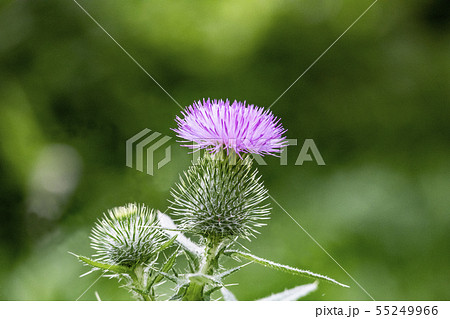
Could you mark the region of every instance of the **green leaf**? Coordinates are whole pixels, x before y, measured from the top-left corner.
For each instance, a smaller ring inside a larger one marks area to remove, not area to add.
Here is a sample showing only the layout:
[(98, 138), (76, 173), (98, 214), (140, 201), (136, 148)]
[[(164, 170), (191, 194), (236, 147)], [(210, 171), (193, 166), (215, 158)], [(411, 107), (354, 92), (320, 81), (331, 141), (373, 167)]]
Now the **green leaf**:
[(122, 274), (122, 273), (126, 273), (128, 274), (132, 272), (132, 269), (128, 267), (119, 265), (115, 265), (104, 263), (98, 262), (84, 256), (80, 256), (75, 254), (72, 254), (76, 257), (81, 261), (86, 264), (95, 268), (96, 268), (117, 273)]
[(209, 301), (211, 300), (211, 297), (212, 293), (213, 293), (221, 288), (220, 286), (215, 286), (211, 288), (212, 289), (206, 290), (203, 294), (204, 300)]
[(178, 236), (179, 235), (176, 235), (172, 237), (167, 241), (160, 246), (162, 247), (159, 247), (158, 252), (160, 252), (166, 249), (172, 245), (176, 240)]
[(179, 287), (174, 295), (169, 298), (169, 301), (181, 301), (187, 290), (188, 285), (184, 285), (180, 287)]
[(315, 283), (304, 285), (298, 286), (291, 289), (288, 289), (282, 292), (260, 299), (256, 300), (259, 301), (294, 301), (299, 299), (303, 297), (316, 290), (318, 286), (318, 282), (313, 282)]
[(191, 273), (194, 273), (199, 266), (199, 262), (198, 260), (199, 258), (190, 253), (186, 252), (186, 250), (183, 250), (184, 255), (185, 254), (187, 261), (188, 266)]
[(158, 283), (165, 277), (167, 277), (167, 275), (174, 265), (175, 263), (175, 261), (178, 255), (178, 249), (176, 249), (176, 250), (167, 260), (164, 264), (159, 273), (150, 284), (149, 287), (150, 287)]
[(222, 296), (223, 294), (224, 301), (237, 301), (237, 299), (232, 292), (225, 287), (221, 287), (220, 292), (221, 290)]
[(160, 271), (159, 274), (173, 282), (177, 284), (179, 284), (180, 280), (176, 277), (167, 273), (163, 272)]
[(213, 276), (207, 275), (200, 273), (196, 273), (194, 274), (190, 274), (187, 276), (188, 280), (192, 283), (204, 285), (207, 284), (214, 286), (222, 286), (222, 282)]
[(307, 270), (303, 270), (293, 267), (281, 264), (268, 260), (262, 258), (249, 253), (235, 250), (229, 250), (225, 251), (225, 255), (241, 257), (255, 262), (267, 267), (277, 270), (289, 273), (294, 275), (298, 275), (310, 278), (322, 280), (331, 283), (335, 284), (339, 286), (349, 288), (349, 286), (341, 283), (331, 278), (324, 275), (318, 274), (312, 272)]
[(251, 261), (247, 263), (236, 267), (223, 272), (223, 273), (216, 275), (219, 279), (223, 279), (235, 272), (248, 265), (252, 263), (254, 261)]

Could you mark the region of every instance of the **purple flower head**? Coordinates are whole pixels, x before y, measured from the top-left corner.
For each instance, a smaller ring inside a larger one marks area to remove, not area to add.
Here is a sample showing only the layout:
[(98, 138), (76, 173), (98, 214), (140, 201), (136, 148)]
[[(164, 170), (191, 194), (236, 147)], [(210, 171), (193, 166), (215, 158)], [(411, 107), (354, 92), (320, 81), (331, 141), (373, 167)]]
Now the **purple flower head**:
[(287, 145), (286, 139), (283, 135), (286, 131), (282, 126), (279, 119), (274, 116), (271, 111), (252, 105), (236, 101), (230, 104), (229, 100), (208, 100), (199, 101), (188, 107), (182, 112), (184, 118), (176, 117), (178, 128), (174, 130), (181, 139), (185, 142), (194, 142), (194, 143), (181, 145), (194, 149), (207, 149), (211, 152), (215, 153), (222, 149), (226, 149), (228, 153), (232, 150), (239, 155), (242, 153), (254, 153), (262, 155), (274, 155), (281, 152), (282, 148)]

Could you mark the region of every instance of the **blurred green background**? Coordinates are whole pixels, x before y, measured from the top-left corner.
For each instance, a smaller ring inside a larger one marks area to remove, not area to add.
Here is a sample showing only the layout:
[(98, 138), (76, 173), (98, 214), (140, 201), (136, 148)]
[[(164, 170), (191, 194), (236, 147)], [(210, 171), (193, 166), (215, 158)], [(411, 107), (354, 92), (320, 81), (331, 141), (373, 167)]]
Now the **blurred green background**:
[[(447, 0), (379, 1), (304, 77), (271, 108), (281, 118), (290, 138), (299, 139), (299, 146), (289, 146), (287, 166), (281, 166), (278, 157), (266, 158), (268, 165), (258, 167), (270, 192), (376, 300), (450, 300), (450, 124), (450, 8)], [(125, 166), (125, 141), (146, 127), (173, 137), (174, 118), (181, 110), (134, 62), (71, 0), (0, 1), (0, 167), (1, 185), (0, 300), (76, 300), (97, 276), (78, 277), (87, 270), (68, 251), (90, 255), (89, 234), (94, 221), (107, 209), (129, 202), (141, 202), (164, 211), (168, 205), (169, 191), (192, 157), (172, 139), (172, 161), (151, 176)], [(302, 0), (298, 1), (240, 0), (220, 1), (78, 0), (99, 22), (183, 107), (203, 97), (236, 99), (267, 107), (371, 4), (372, 0)], [(368, 296), (273, 202), (272, 219), (256, 240), (246, 244), (256, 255), (328, 275), (353, 287), (346, 289), (323, 284), (307, 300), (369, 300)], [(251, 300), (311, 281), (251, 265), (228, 280), (240, 284), (230, 288), (239, 299)], [(112, 280), (100, 279), (80, 300), (95, 300), (95, 290), (103, 300), (130, 300), (128, 294)], [(313, 138), (327, 165), (306, 162), (301, 166), (294, 165), (304, 140)]]

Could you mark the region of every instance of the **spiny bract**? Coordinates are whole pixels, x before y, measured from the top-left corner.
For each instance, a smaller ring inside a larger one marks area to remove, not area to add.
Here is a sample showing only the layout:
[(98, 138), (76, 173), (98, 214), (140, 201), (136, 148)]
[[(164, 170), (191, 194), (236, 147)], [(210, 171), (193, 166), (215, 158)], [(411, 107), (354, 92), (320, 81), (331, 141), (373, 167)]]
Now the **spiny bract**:
[(108, 214), (104, 214), (103, 218), (97, 222), (92, 230), (91, 238), (91, 247), (97, 252), (94, 256), (99, 261), (107, 263), (131, 267), (140, 264), (144, 264), (152, 258), (161, 246), (164, 239), (164, 235), (159, 226), (157, 218), (156, 212), (142, 205), (128, 204), (126, 206), (118, 207), (108, 210)]
[(267, 199), (267, 191), (260, 180), (257, 170), (251, 167), (252, 160), (247, 156), (241, 159), (234, 154), (235, 163), (230, 163), (233, 159), (224, 155), (224, 151), (216, 154), (207, 153), (185, 173), (185, 177), (180, 177), (180, 183), (171, 192), (173, 197), (171, 208), (178, 217), (183, 229), (200, 235), (206, 238), (218, 241), (227, 238), (238, 236), (246, 239), (258, 233), (255, 228), (265, 225), (261, 221), (269, 218), (269, 208), (267, 204), (263, 206), (262, 202)]

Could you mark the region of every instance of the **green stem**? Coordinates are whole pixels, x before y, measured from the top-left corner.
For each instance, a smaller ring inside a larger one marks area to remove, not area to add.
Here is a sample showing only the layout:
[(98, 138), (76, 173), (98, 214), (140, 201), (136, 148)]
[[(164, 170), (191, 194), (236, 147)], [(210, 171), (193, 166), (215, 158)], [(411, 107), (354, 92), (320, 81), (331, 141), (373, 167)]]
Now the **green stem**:
[(146, 283), (146, 273), (145, 269), (143, 265), (138, 265), (131, 274), (130, 274), (133, 281), (133, 285), (137, 289), (135, 290), (144, 301), (154, 301), (155, 299), (154, 297), (149, 290)]
[(202, 274), (208, 275), (212, 275), (215, 267), (214, 263), (216, 258), (217, 252), (219, 248), (219, 243), (213, 240), (209, 240), (206, 245), (205, 250), (205, 254), (199, 268), (199, 272)]
[(199, 283), (191, 282), (188, 287), (182, 300), (187, 301), (202, 301), (204, 300), (203, 295), (204, 289), (204, 285)]
[[(199, 273), (205, 275), (212, 275), (217, 265), (215, 264), (218, 251), (221, 243), (214, 240), (208, 240), (205, 246), (205, 252), (201, 263), (199, 267)], [(183, 300), (198, 301), (204, 300), (203, 292), (204, 294), (205, 283), (199, 283), (192, 280), (189, 285), (183, 298)]]

